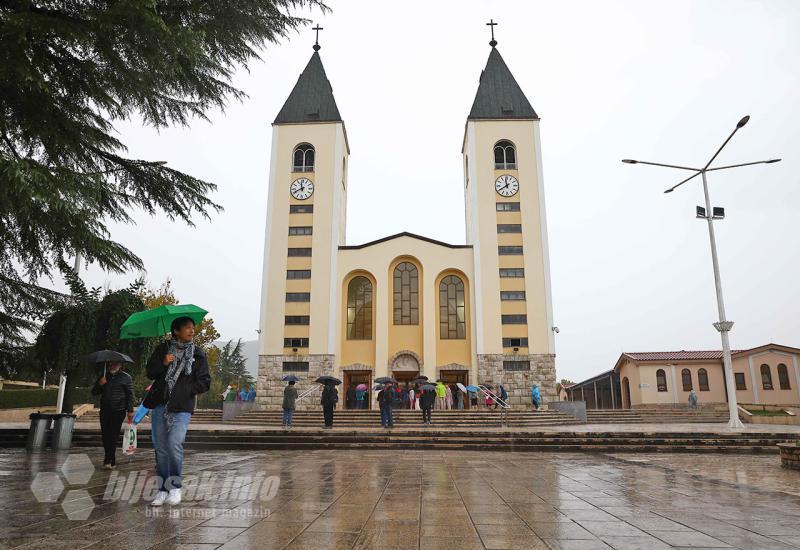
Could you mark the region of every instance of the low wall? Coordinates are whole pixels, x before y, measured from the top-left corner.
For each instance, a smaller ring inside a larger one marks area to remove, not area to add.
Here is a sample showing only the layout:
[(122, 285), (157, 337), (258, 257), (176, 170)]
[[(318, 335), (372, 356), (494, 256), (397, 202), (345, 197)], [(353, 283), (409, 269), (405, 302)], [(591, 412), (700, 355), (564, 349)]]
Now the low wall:
[(789, 443), (782, 443), (777, 445), (780, 449), (781, 461), (782, 466), (789, 469), (800, 470), (800, 446)]
[(227, 402), (223, 402), (223, 409), (222, 420), (227, 421), (231, 420), (244, 413), (256, 408), (256, 403), (253, 401), (235, 401)]
[(575, 417), (584, 422), (587, 422), (586, 401), (552, 401), (548, 403), (547, 402), (548, 410), (556, 410)]
[[(28, 422), (30, 414), (39, 412), (44, 413), (56, 413), (55, 406), (51, 407), (32, 407), (8, 409), (0, 409), (0, 422)], [(82, 404), (73, 406), (73, 414), (79, 417), (92, 408), (93, 404)]]

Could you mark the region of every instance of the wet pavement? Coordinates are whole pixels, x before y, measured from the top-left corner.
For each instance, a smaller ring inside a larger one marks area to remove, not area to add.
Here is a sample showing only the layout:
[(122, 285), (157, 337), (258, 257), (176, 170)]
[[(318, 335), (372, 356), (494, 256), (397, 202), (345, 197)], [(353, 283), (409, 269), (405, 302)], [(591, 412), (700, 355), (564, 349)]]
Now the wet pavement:
[(481, 548), (624, 549), (695, 548), (800, 548), (800, 473), (780, 469), (778, 456), (658, 454), (591, 454), (440, 451), (267, 451), (186, 452), (186, 500), (181, 505), (153, 511), (141, 498), (148, 488), (153, 465), (152, 450), (143, 449), (131, 458), (120, 458), (115, 472), (98, 469), (103, 454), (90, 449), (87, 460), (80, 448), (66, 454), (28, 455), (17, 449), (0, 451), (0, 547), (51, 548), (383, 548), (477, 549)]

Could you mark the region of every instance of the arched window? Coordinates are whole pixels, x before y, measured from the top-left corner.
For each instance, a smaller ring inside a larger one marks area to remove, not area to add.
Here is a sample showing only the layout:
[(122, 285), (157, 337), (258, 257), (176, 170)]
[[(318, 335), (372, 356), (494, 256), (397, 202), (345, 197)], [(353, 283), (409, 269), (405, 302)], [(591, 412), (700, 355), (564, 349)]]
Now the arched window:
[(698, 383), (700, 391), (709, 391), (709, 383), (707, 370), (703, 368), (698, 370)]
[(779, 364), (777, 368), (779, 381), (779, 386), (781, 390), (789, 390), (791, 389), (787, 367), (785, 364)]
[(466, 339), (465, 309), (465, 293), (463, 281), (457, 276), (450, 275), (443, 278), (440, 284), (439, 293), (440, 321), (440, 339)]
[(762, 386), (764, 390), (771, 390), (773, 389), (771, 372), (769, 364), (762, 364), (760, 368), (761, 377), (762, 381)]
[(419, 300), (418, 271), (416, 266), (410, 262), (402, 262), (396, 266), (393, 275), (393, 325), (419, 325)]
[(315, 151), (313, 145), (306, 143), (301, 143), (294, 148), (293, 159), (293, 172), (314, 172)]
[(692, 379), (690, 370), (685, 368), (681, 370), (681, 375), (683, 390), (687, 392), (693, 390), (692, 383)]
[(658, 392), (667, 392), (667, 383), (666, 374), (663, 369), (658, 369), (656, 373), (657, 383), (657, 388)]
[(356, 276), (348, 283), (347, 302), (347, 340), (368, 340), (372, 339), (372, 302), (373, 290), (371, 282), (365, 276)]
[(515, 146), (509, 140), (500, 140), (494, 147), (495, 169), (516, 169), (516, 153)]

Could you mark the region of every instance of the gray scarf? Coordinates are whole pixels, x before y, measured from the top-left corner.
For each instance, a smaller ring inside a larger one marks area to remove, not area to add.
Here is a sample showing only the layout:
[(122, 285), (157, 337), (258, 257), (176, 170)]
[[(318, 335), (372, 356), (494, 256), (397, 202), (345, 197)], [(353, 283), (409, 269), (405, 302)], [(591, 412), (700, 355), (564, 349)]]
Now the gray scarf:
[[(167, 401), (172, 394), (174, 386), (177, 380), (182, 372), (189, 376), (191, 375), (194, 358), (194, 342), (183, 343), (173, 339), (169, 344), (168, 353), (173, 354), (174, 358), (168, 369), (166, 376), (167, 388)], [(179, 360), (179, 349), (183, 353)]]

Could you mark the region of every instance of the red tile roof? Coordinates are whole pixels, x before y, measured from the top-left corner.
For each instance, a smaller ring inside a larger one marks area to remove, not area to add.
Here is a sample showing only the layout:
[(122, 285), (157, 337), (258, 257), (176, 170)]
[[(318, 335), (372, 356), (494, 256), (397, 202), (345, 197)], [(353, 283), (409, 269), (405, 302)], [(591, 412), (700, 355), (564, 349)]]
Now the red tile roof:
[[(722, 350), (698, 351), (692, 351), (682, 350), (680, 351), (658, 352), (637, 352), (623, 353), (623, 355), (635, 361), (668, 361), (691, 360), (720, 360), (722, 357)], [(735, 354), (744, 350), (732, 350), (731, 353)]]

